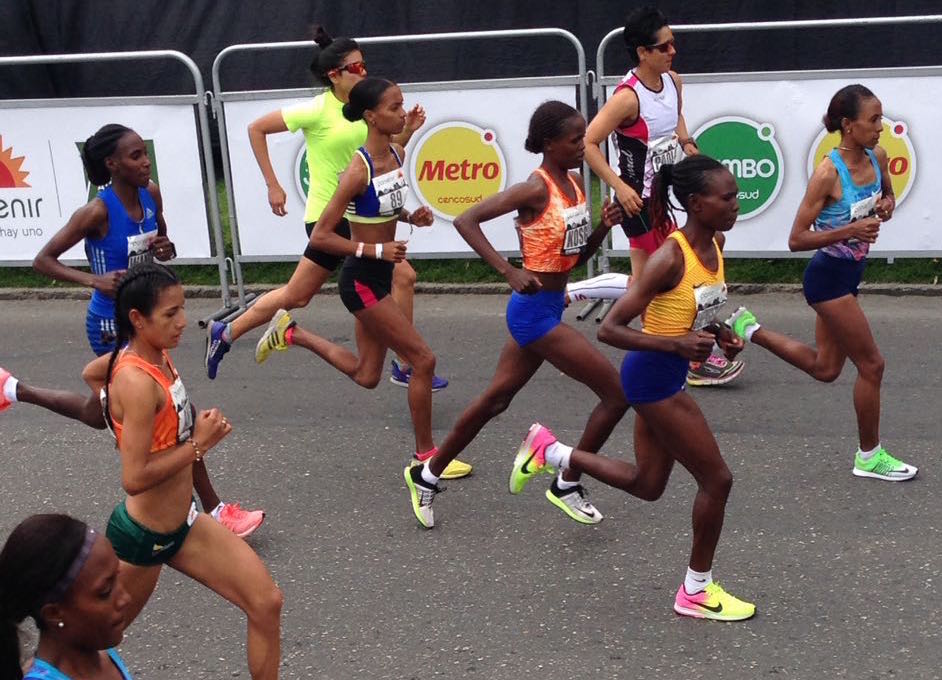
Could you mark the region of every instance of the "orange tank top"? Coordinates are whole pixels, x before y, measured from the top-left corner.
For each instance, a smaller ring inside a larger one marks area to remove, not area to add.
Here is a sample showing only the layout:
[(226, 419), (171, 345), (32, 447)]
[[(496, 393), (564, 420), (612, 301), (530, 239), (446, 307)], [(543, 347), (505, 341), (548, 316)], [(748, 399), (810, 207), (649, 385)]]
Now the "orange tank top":
[[(193, 416), (185, 388), (168, 354), (163, 353), (174, 379), (172, 381), (156, 366), (136, 355), (122, 350), (112, 371), (112, 381), (117, 373), (124, 368), (132, 366), (145, 372), (160, 385), (166, 397), (164, 404), (155, 417), (150, 452), (152, 453), (170, 448), (190, 437), (193, 425)], [(115, 438), (120, 446), (123, 425), (112, 417)]]
[(541, 167), (534, 171), (543, 179), (550, 194), (545, 210), (531, 222), (524, 224), (517, 220), (517, 227), (519, 235), (524, 268), (531, 271), (552, 273), (569, 271), (575, 266), (586, 246), (591, 230), (591, 218), (582, 189), (570, 174), (569, 179), (578, 197), (574, 203), (564, 194), (554, 181)]

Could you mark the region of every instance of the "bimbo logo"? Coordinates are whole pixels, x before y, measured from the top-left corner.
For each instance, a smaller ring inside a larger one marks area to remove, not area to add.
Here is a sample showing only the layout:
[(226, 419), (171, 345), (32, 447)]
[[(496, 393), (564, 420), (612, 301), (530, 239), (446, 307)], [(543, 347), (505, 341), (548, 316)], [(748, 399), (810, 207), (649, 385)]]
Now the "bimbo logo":
[(295, 159), (295, 178), (296, 188), (303, 204), (305, 203), (310, 189), (310, 175), (307, 157), (306, 146), (302, 143)]
[(740, 220), (752, 218), (761, 213), (770, 206), (777, 196), (783, 183), (783, 156), (775, 137), (774, 127), (767, 123), (761, 124), (744, 117), (728, 116), (708, 121), (697, 130), (694, 136), (701, 152), (721, 161), (735, 177), (739, 188)]
[[(888, 153), (888, 168), (897, 206), (901, 204), (913, 186), (916, 170), (916, 156), (914, 147), (909, 136), (908, 125), (901, 121), (893, 121), (885, 117), (882, 122), (883, 128), (878, 144)], [(812, 143), (808, 158), (808, 173), (809, 178), (820, 163), (840, 142), (840, 132), (829, 133), (823, 129)]]
[(494, 132), (466, 122), (449, 122), (430, 129), (415, 145), (411, 165), (413, 184), (420, 201), (429, 205), (435, 215), (449, 221), (473, 205), (502, 190), (506, 183), (506, 163)]
[(22, 169), (25, 160), (25, 156), (13, 157), (13, 147), (4, 148), (3, 138), (0, 134), (0, 189), (9, 188), (30, 188), (30, 184), (26, 182), (29, 172)]

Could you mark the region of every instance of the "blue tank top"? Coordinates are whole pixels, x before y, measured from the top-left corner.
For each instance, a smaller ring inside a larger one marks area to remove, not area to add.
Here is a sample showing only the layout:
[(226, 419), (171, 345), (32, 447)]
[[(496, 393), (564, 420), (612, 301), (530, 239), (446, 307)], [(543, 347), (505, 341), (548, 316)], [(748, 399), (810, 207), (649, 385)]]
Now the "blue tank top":
[[(36, 658), (33, 661), (23, 680), (72, 680), (55, 667), (40, 659)], [(113, 663), (117, 668), (121, 674), (123, 680), (132, 680), (131, 676), (123, 661), (115, 649), (111, 648), (107, 652)]]
[(404, 205), (409, 189), (402, 166), (402, 161), (395, 149), (391, 145), (390, 149), (399, 165), (396, 169), (376, 177), (371, 157), (363, 145), (355, 153), (365, 164), (368, 172), (366, 189), (363, 194), (357, 196), (349, 203), (344, 215), (350, 222), (365, 223), (381, 223), (397, 217)]
[[(841, 182), (841, 199), (825, 207), (815, 221), (815, 231), (825, 231), (845, 226), (851, 222), (873, 215), (875, 211), (875, 205), (882, 195), (882, 174), (875, 155), (870, 149), (865, 149), (875, 172), (875, 182), (864, 185), (858, 185), (853, 182), (850, 172), (838, 150), (834, 149), (829, 153), (828, 157), (836, 168)], [(868, 254), (870, 244), (856, 239), (849, 239), (821, 248), (821, 251), (831, 256), (844, 259), (863, 260)]]
[[(154, 199), (146, 188), (139, 188), (138, 197), (144, 215), (140, 222), (133, 220), (128, 214), (112, 187), (108, 186), (97, 194), (107, 207), (108, 217), (108, 233), (101, 239), (85, 238), (86, 255), (93, 273), (99, 275), (118, 270), (126, 269), (135, 264), (154, 260), (149, 245), (157, 230), (157, 209)], [(90, 304), (90, 311), (94, 314), (112, 319), (115, 313), (114, 300), (96, 290), (93, 293)]]

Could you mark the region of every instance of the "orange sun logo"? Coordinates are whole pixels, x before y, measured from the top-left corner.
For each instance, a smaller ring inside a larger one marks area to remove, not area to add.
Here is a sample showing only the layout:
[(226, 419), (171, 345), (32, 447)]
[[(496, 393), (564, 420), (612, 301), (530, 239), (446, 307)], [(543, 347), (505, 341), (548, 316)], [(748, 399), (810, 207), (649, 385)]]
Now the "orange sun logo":
[(0, 188), (16, 188), (31, 187), (25, 180), (30, 175), (28, 171), (21, 170), (25, 156), (13, 157), (12, 153), (13, 151), (12, 147), (4, 149), (2, 136), (0, 136)]

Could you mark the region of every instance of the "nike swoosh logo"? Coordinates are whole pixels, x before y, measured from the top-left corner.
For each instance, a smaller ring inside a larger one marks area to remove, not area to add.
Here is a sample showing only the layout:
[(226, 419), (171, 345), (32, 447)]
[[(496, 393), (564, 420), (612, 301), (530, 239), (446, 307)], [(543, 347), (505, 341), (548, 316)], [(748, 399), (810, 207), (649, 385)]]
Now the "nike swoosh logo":
[(723, 608), (722, 604), (720, 602), (715, 606), (711, 606), (702, 602), (697, 605), (712, 612), (717, 613), (722, 612)]
[(535, 454), (531, 454), (531, 455), (524, 463), (521, 467), (521, 472), (528, 475), (533, 473), (528, 469), (528, 465), (533, 461)]
[(165, 545), (154, 544), (152, 548), (152, 554), (155, 555), (166, 550), (174, 544), (173, 541)]

